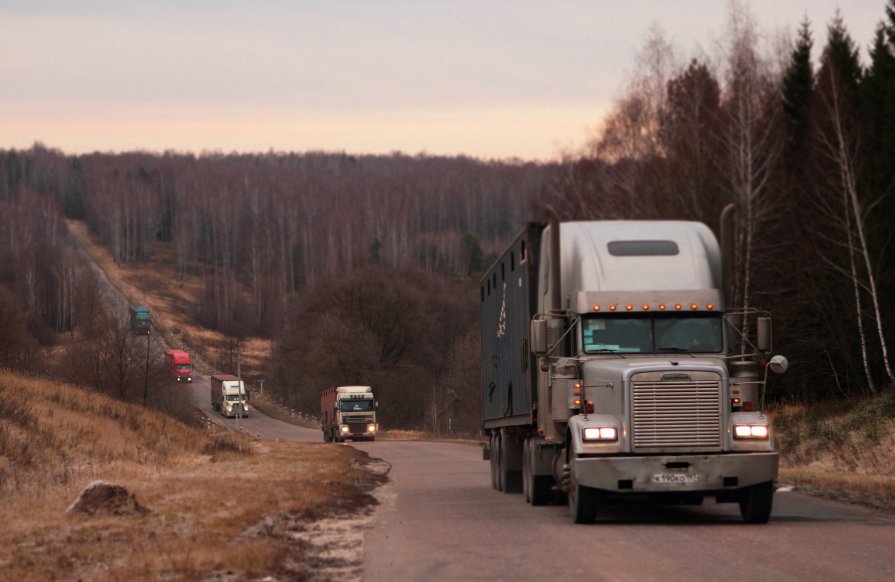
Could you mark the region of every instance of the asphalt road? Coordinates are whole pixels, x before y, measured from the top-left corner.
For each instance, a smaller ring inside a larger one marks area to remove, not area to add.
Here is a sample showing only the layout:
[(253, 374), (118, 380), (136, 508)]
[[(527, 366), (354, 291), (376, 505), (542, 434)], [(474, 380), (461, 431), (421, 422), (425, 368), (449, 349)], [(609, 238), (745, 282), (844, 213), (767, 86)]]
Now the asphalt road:
[(274, 440), (312, 442), (322, 442), (322, 432), (318, 429), (312, 429), (296, 426), (267, 416), (255, 409), (249, 400), (249, 414), (247, 418), (227, 418), (211, 408), (210, 381), (207, 376), (199, 375), (194, 375), (191, 387), (195, 404), (214, 422), (233, 430), (238, 430), (260, 438)]
[[(452, 443), (379, 440), (350, 444), (390, 463), (389, 482), (375, 493), (381, 502), (363, 540), (363, 580), (371, 582), (453, 580), (550, 580), (559, 577), (582, 580), (750, 580), (895, 580), (895, 515), (790, 492), (778, 492), (769, 525), (744, 525), (735, 504), (717, 504), (708, 499), (701, 507), (612, 507), (603, 509), (595, 525), (573, 525), (564, 506), (530, 507), (518, 496), (491, 490), (489, 466), (478, 447)], [(208, 377), (198, 376), (192, 386), (195, 402), (216, 422), (267, 439), (322, 443), (320, 431), (287, 424), (250, 409), (249, 419), (226, 419), (211, 409)]]
[(381, 503), (373, 526), (365, 534), (364, 581), (421, 580), (643, 580), (895, 580), (895, 515), (787, 492), (777, 492), (771, 522), (766, 525), (743, 525), (736, 504), (716, 504), (712, 499), (697, 507), (620, 507), (607, 509), (594, 525), (572, 525), (566, 506), (528, 507), (521, 495), (511, 495), (491, 490), (489, 469), (477, 447), (445, 443), (380, 441), (354, 445), (392, 464), (391, 481), (380, 491)]

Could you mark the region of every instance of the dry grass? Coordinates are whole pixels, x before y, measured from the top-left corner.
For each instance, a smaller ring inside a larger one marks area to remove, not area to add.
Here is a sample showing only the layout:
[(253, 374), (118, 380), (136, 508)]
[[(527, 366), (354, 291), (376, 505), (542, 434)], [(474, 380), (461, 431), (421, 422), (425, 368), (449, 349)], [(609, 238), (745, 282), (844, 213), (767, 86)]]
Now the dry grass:
[[(215, 363), (221, 360), (228, 347), (228, 339), (219, 332), (204, 328), (196, 324), (193, 318), (201, 289), (201, 282), (198, 277), (188, 276), (181, 284), (176, 267), (176, 253), (173, 243), (158, 242), (153, 258), (147, 263), (132, 265), (116, 264), (108, 250), (90, 236), (87, 225), (80, 221), (66, 220), (71, 232), (99, 267), (105, 272), (115, 288), (133, 305), (146, 305), (151, 311), (153, 329), (163, 335), (168, 345), (187, 349), (194, 357), (194, 364), (201, 372), (208, 374), (215, 371)], [(242, 376), (250, 381), (264, 376), (269, 364), (271, 353), (270, 341), (262, 338), (246, 338), (240, 344), (242, 363)]]
[[(5, 422), (0, 425), (0, 519), (5, 524), (0, 534), (0, 565), (5, 579), (204, 579), (218, 572), (231, 572), (239, 578), (281, 574), (291, 578), (302, 571), (305, 551), (289, 532), (298, 531), (320, 517), (351, 513), (374, 503), (367, 491), (380, 481), (365, 470), (366, 457), (348, 447), (256, 441), (230, 433), (214, 435), (159, 414), (71, 386), (57, 385), (47, 380), (0, 372), (0, 401)], [(151, 513), (130, 517), (87, 517), (66, 515), (66, 509), (89, 482), (98, 479), (126, 486)]]
[(839, 401), (813, 405), (784, 405), (771, 412), (778, 435), (778, 443), (781, 453), (781, 480), (813, 493), (882, 508), (895, 509), (895, 394), (890, 390), (877, 396), (845, 402)]

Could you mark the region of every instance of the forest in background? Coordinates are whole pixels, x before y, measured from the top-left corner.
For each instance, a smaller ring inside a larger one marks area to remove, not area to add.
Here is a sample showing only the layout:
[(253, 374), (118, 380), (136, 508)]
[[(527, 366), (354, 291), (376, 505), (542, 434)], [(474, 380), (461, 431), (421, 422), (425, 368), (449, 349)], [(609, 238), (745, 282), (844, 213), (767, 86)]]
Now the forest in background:
[(840, 16), (833, 16), (816, 51), (811, 23), (803, 21), (794, 40), (766, 36), (742, 5), (733, 4), (717, 53), (682, 57), (659, 30), (651, 33), (609, 118), (582, 151), (548, 164), (405, 155), (373, 156), (321, 153), (218, 154), (144, 153), (69, 155), (37, 145), (26, 151), (0, 152), (0, 365), (41, 371), (41, 349), (66, 332), (97, 330), (103, 306), (91, 277), (67, 242), (63, 217), (85, 220), (119, 263), (140, 264), (153, 257), (160, 245), (172, 245), (180, 279), (199, 278), (202, 291), (192, 307), (196, 321), (234, 337), (262, 336), (274, 340), (270, 388), (287, 404), (313, 411), (322, 386), (343, 382), (372, 383), (379, 392), (384, 420), (394, 426), (470, 432), (479, 429), (478, 273), (527, 220), (541, 219), (543, 204), (554, 204), (564, 220), (640, 218), (698, 219), (716, 228), (721, 209), (731, 201), (737, 206), (736, 267), (737, 304), (772, 310), (775, 318), (775, 351), (790, 357), (791, 371), (774, 384), (772, 398), (806, 400), (867, 395), (895, 385), (890, 357), (895, 304), (895, 66), (895, 0), (888, 1), (866, 64)]

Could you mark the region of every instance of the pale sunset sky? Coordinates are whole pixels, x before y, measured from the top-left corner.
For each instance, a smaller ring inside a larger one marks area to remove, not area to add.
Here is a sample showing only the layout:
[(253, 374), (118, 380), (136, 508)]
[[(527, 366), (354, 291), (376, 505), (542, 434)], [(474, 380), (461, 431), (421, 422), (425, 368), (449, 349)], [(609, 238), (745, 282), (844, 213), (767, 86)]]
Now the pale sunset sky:
[[(36, 141), (70, 154), (137, 150), (190, 152), (341, 151), (352, 153), (403, 153), (549, 160), (584, 143), (620, 93), (652, 26), (659, 25), (684, 59), (714, 52), (730, 11), (727, 1), (693, 0), (490, 1), (484, 0), (383, 1), (369, 0), (161, 0), (140, 2), (123, 0), (0, 0), (0, 149), (27, 149)], [(824, 44), (827, 26), (838, 9), (864, 60), (877, 23), (884, 17), (886, 0), (756, 0), (744, 2), (764, 34), (793, 33), (807, 15), (815, 38), (815, 60)]]

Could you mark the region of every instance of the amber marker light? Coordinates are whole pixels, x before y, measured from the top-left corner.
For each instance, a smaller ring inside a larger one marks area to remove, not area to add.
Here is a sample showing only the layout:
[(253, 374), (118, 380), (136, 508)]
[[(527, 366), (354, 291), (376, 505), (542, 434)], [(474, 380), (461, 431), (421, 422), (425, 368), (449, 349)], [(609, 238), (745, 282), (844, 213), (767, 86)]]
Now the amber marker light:
[(708, 310), (713, 310), (714, 305), (710, 303), (706, 306)]
[(660, 304), (659, 306), (659, 310), (662, 311), (664, 311), (666, 308), (665, 304)]
[(675, 304), (675, 308), (676, 310), (680, 310), (682, 309), (682, 305), (680, 304)]
[(633, 310), (633, 305), (629, 304), (627, 305), (626, 306), (626, 310), (629, 311)]
[(649, 305), (647, 304), (643, 304), (642, 307), (643, 310), (649, 310)]
[(593, 308), (594, 311), (596, 312), (600, 311), (600, 306), (598, 305), (594, 305)]
[(614, 305), (610, 305), (610, 311), (616, 311), (616, 305), (612, 304)]
[(698, 305), (694, 303), (692, 304), (691, 305), (691, 309), (696, 310), (698, 307)]

